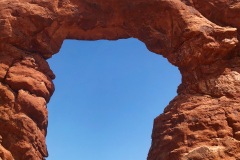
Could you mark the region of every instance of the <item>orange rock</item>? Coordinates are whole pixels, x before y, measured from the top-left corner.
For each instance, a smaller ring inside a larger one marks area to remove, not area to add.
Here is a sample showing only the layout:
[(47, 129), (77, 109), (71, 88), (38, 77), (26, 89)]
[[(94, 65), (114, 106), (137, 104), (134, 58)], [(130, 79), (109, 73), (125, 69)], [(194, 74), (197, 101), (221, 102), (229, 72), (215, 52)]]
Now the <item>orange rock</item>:
[(222, 159), (227, 160), (240, 159), (240, 122), (239, 118), (240, 112), (239, 106), (240, 88), (240, 49), (238, 40), (240, 25), (240, 2), (233, 0), (137, 0), (130, 1), (122, 0), (51, 0), (10, 0), (6, 1), (2, 0), (0, 5), (0, 134), (4, 138), (0, 151), (0, 157), (4, 159), (1, 154), (9, 151), (16, 160), (41, 160), (48, 155), (45, 143), (47, 124), (47, 112), (46, 105), (54, 91), (54, 86), (51, 80), (55, 78), (45, 59), (49, 58), (59, 50), (64, 39), (73, 39), (92, 40), (105, 39), (112, 40), (133, 37), (143, 41), (150, 50), (167, 58), (169, 62), (178, 67), (182, 75), (182, 83), (178, 89), (178, 95), (169, 103), (164, 112), (155, 119), (152, 136), (152, 144), (148, 156), (148, 160), (189, 160), (208, 159), (217, 160)]

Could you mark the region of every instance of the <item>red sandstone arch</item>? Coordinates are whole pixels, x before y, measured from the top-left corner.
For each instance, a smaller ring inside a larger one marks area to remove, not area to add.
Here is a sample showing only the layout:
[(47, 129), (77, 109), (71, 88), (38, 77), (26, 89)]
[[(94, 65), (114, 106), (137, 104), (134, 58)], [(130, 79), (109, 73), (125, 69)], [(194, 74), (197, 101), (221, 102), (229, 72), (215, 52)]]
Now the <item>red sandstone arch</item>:
[(240, 131), (239, 112), (240, 74), (238, 41), (240, 22), (239, 18), (240, 4), (237, 0), (181, 0), (155, 0), (151, 1), (141, 0), (127, 1), (121, 0), (9, 0), (1, 0), (0, 5), (0, 110), (0, 134), (3, 138), (0, 153), (2, 159), (33, 160), (43, 159), (48, 155), (45, 143), (45, 139), (47, 124), (47, 113), (46, 104), (55, 90), (52, 81), (54, 75), (45, 60), (58, 51), (64, 39), (80, 39), (85, 40), (110, 39), (116, 39), (134, 37), (144, 42), (151, 51), (164, 56), (173, 64), (179, 67), (183, 78), (178, 90), (178, 95), (166, 108), (163, 114), (155, 119), (152, 137), (152, 146), (148, 156), (148, 160), (220, 159), (237, 159), (240, 155)]

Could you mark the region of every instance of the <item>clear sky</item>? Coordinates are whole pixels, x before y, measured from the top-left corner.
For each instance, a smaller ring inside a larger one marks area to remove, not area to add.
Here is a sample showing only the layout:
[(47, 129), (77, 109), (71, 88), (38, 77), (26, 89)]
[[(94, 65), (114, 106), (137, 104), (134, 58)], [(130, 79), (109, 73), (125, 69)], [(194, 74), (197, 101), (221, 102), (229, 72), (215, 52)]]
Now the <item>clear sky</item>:
[(56, 79), (54, 81), (56, 89), (48, 105), (49, 113), (49, 122), (47, 139), (47, 143), (49, 154), (48, 160), (146, 160), (147, 154), (151, 144), (151, 135), (154, 118), (164, 111), (162, 110), (176, 94), (176, 90), (181, 80), (178, 69), (170, 64), (166, 59), (159, 55), (149, 52), (143, 43), (135, 39), (123, 39), (125, 40), (111, 41), (102, 40), (100, 41), (77, 41), (69, 40), (65, 41), (59, 53), (48, 60), (52, 69), (56, 75)]

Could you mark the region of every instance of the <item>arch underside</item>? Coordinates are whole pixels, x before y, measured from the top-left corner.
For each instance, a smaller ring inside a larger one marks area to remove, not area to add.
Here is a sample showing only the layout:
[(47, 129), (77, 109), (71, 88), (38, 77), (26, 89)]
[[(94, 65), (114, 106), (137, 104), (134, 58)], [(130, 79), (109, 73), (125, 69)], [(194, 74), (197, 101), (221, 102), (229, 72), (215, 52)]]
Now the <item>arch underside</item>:
[(4, 138), (0, 148), (0, 155), (1, 159), (32, 160), (40, 160), (48, 156), (45, 140), (48, 114), (46, 106), (55, 89), (52, 81), (55, 77), (46, 60), (58, 52), (64, 39), (94, 40), (103, 39), (113, 40), (134, 37), (145, 43), (148, 49), (167, 58), (169, 62), (178, 67), (182, 75), (182, 83), (178, 89), (178, 95), (166, 108), (164, 112), (155, 119), (152, 137), (152, 145), (149, 152), (148, 160), (222, 159), (237, 159), (240, 155), (240, 144), (239, 99), (240, 87), (239, 44), (238, 40), (240, 24), (240, 2), (236, 0), (155, 0), (151, 1), (143, 0), (126, 1), (122, 0), (14, 0), (0, 1), (0, 109), (0, 135)]

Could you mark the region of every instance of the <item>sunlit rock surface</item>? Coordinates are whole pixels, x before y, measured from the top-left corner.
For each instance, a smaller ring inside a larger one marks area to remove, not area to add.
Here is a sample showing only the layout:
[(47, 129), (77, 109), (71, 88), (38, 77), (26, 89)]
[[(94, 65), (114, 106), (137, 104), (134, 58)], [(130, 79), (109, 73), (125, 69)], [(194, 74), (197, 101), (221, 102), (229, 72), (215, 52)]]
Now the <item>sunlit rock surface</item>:
[(0, 146), (0, 159), (7, 160), (44, 160), (48, 155), (45, 138), (47, 132), (48, 116), (46, 105), (54, 91), (54, 86), (52, 81), (55, 77), (45, 60), (58, 52), (64, 39), (94, 40), (103, 39), (113, 40), (133, 37), (143, 41), (150, 50), (167, 58), (169, 62), (178, 67), (182, 75), (182, 83), (178, 89), (178, 96), (171, 101), (163, 113), (155, 119), (152, 136), (152, 144), (148, 156), (148, 160), (221, 160), (237, 160), (240, 156), (240, 110), (239, 106), (240, 86), (240, 53), (238, 40), (240, 24), (240, 2), (236, 0), (136, 0), (129, 1), (120, 0), (0, 0), (0, 134), (2, 138)]

